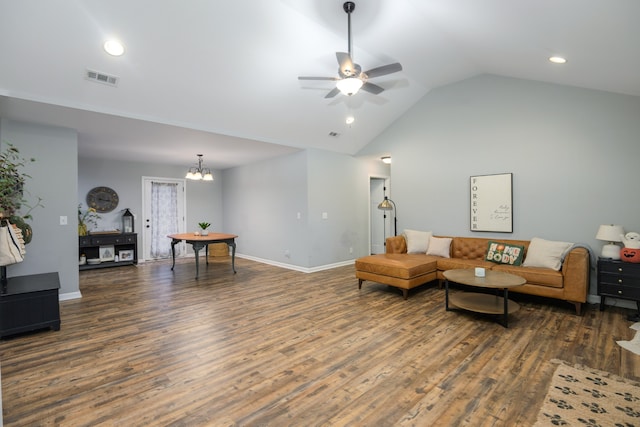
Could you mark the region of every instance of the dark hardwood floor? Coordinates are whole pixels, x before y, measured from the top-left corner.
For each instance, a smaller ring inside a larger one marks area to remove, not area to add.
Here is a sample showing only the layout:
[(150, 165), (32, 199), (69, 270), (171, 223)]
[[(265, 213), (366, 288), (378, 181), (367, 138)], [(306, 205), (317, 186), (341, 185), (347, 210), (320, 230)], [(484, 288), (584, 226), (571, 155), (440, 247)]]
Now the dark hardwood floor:
[(595, 306), (587, 307), (583, 316), (575, 316), (572, 304), (516, 296), (523, 309), (511, 316), (508, 330), (487, 316), (444, 310), (444, 292), (433, 283), (414, 290), (405, 301), (398, 290), (366, 281), (359, 292), (352, 265), (309, 275), (238, 258), (234, 275), (225, 256), (201, 265), (200, 279), (195, 281), (193, 259), (178, 260), (175, 273), (165, 261), (127, 267), (80, 272), (82, 299), (61, 302), (62, 330), (24, 334), (0, 341), (4, 426), (172, 425), (177, 426), (285, 426), (338, 425), (361, 426), (527, 426), (533, 424), (555, 367), (552, 358), (581, 364), (640, 380), (640, 357), (620, 348), (615, 341), (634, 337), (626, 317), (628, 310), (609, 306), (603, 313)]

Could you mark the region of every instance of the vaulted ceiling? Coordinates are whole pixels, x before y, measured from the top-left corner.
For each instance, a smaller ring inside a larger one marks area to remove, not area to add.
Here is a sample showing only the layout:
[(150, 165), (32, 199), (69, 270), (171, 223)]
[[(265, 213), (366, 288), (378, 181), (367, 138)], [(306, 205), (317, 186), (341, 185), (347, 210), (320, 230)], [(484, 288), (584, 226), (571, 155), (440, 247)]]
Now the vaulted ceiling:
[[(365, 69), (400, 61), (403, 71), (371, 80), (386, 90), (377, 96), (362, 91), (350, 97), (323, 98), (335, 85), (330, 81), (298, 81), (300, 75), (337, 76), (336, 51), (347, 51), (347, 16), (343, 10), (343, 0), (59, 0), (0, 0), (0, 117), (78, 129), (80, 156), (190, 165), (198, 152), (204, 154), (207, 166), (224, 169), (311, 147), (354, 155), (432, 89), (484, 73), (562, 84), (640, 96), (639, 0), (359, 0), (352, 15), (353, 57)], [(108, 38), (118, 38), (125, 46), (124, 56), (112, 57), (101, 48)], [(85, 78), (87, 69), (117, 77), (117, 86), (103, 85)], [(565, 65), (551, 64), (547, 57), (558, 54), (569, 59)], [(344, 123), (348, 114), (356, 118), (352, 125)]]

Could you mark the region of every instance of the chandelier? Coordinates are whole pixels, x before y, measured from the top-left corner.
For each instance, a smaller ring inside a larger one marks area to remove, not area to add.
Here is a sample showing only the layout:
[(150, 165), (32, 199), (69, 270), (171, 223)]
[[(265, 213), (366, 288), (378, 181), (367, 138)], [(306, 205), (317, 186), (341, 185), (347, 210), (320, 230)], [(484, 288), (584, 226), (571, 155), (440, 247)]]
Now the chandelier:
[(198, 167), (190, 167), (187, 174), (185, 178), (188, 179), (194, 180), (213, 181), (214, 179), (210, 169), (202, 167), (202, 159), (203, 155), (198, 153)]

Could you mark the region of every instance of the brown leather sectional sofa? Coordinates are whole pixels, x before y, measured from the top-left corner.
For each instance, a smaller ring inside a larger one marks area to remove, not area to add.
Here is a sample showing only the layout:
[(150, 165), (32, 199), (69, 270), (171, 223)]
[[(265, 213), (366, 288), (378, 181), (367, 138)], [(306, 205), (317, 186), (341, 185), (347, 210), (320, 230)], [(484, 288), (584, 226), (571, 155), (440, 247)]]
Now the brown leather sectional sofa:
[(356, 260), (355, 267), (359, 290), (365, 280), (384, 284), (401, 289), (406, 300), (408, 294), (408, 290), (437, 279), (442, 284), (444, 279), (443, 271), (452, 269), (481, 267), (516, 274), (528, 280), (525, 285), (510, 289), (510, 291), (558, 299), (573, 303), (577, 314), (581, 313), (582, 303), (586, 302), (590, 279), (590, 255), (588, 250), (582, 247), (571, 248), (566, 255), (558, 272), (552, 268), (516, 266), (496, 263), (485, 260), (489, 242), (498, 240), (507, 244), (524, 246), (526, 256), (530, 241), (480, 238), (470, 237), (451, 237), (450, 258), (422, 253), (408, 254), (405, 239), (403, 235), (386, 238), (386, 254), (365, 256)]

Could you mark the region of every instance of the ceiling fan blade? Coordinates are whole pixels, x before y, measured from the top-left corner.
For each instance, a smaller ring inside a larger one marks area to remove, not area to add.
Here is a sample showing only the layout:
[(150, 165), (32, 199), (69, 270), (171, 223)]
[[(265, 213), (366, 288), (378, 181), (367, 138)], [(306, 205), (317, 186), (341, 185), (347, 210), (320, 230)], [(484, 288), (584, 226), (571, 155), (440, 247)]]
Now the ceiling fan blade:
[(355, 74), (355, 67), (351, 58), (349, 54), (344, 52), (336, 52), (336, 56), (339, 64), (339, 69), (342, 76), (346, 77)]
[(385, 75), (397, 72), (402, 70), (402, 65), (399, 63), (390, 64), (374, 68), (365, 72), (368, 78), (371, 78)]
[(325, 80), (336, 81), (340, 79), (336, 77), (323, 77), (303, 76), (299, 76), (298, 79), (301, 80)]
[(379, 94), (385, 90), (383, 88), (379, 86), (369, 82), (365, 82), (362, 87), (361, 89), (368, 92), (376, 95)]
[(338, 93), (340, 93), (339, 89), (337, 87), (333, 89), (324, 97), (327, 98), (331, 98), (335, 97)]

